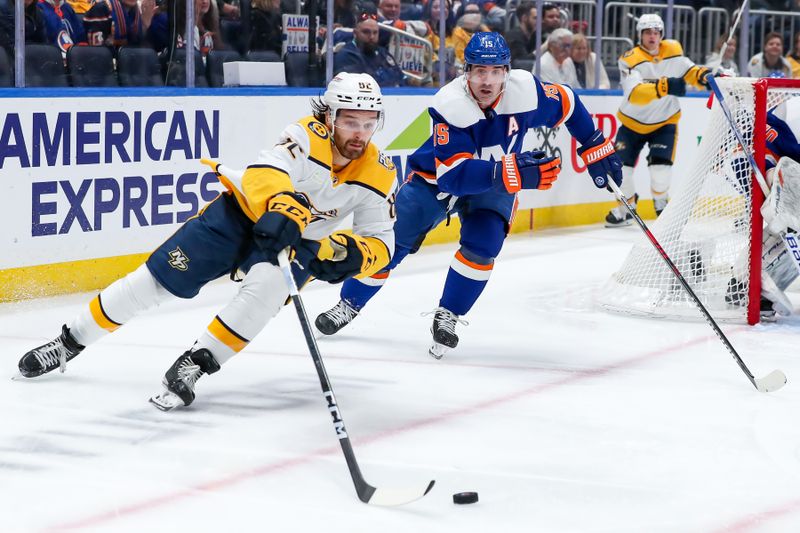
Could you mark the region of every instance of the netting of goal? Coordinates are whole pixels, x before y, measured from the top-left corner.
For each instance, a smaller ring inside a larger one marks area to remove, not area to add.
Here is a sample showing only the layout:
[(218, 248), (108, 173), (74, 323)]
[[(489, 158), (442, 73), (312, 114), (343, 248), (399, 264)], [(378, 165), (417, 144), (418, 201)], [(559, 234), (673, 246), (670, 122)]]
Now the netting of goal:
[[(762, 222), (760, 211), (764, 196), (716, 98), (708, 116), (708, 125), (699, 145), (697, 156), (688, 176), (674, 176), (670, 202), (659, 218), (649, 226), (661, 245), (711, 314), (718, 320), (754, 324), (759, 318)], [(644, 316), (680, 319), (702, 319), (702, 315), (649, 242), (642, 236), (634, 246), (621, 267), (598, 292), (597, 301), (603, 308), (613, 311)], [(738, 129), (762, 170), (765, 156), (766, 112), (786, 100), (800, 94), (800, 80), (733, 78), (717, 78), (718, 82)]]

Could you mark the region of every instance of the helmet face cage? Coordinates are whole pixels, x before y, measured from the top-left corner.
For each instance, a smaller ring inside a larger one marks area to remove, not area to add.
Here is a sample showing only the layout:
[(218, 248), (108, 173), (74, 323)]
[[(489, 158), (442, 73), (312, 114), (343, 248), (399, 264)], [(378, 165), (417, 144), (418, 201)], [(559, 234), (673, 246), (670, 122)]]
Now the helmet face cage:
[(332, 131), (339, 110), (345, 109), (363, 111), (378, 111), (378, 125), (375, 131), (382, 129), (384, 118), (384, 112), (380, 88), (377, 82), (369, 74), (362, 74), (340, 73), (331, 80), (323, 96), (323, 102), (330, 108), (331, 116)]

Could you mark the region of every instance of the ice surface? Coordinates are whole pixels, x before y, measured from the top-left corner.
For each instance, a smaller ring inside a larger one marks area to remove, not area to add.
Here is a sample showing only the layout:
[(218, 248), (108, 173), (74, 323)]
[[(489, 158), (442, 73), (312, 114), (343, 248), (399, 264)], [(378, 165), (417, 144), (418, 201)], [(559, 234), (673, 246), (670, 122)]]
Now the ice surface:
[[(780, 367), (790, 379), (786, 388), (772, 394), (758, 394), (706, 324), (649, 320), (609, 314), (596, 307), (592, 294), (621, 263), (640, 230), (634, 227), (612, 230), (593, 228), (542, 232), (509, 238), (482, 298), (458, 330), (462, 343), (439, 362), (427, 355), (430, 319), (418, 315), (435, 308), (455, 245), (433, 246), (407, 259), (356, 321), (335, 337), (320, 340), (320, 348), (366, 481), (385, 488), (437, 480), (428, 497), (398, 509), (367, 506), (356, 498), (293, 307), (286, 307), (256, 340), (215, 375), (201, 378), (192, 408), (163, 413), (147, 403), (166, 369), (193, 341), (238, 286), (226, 280), (209, 285), (194, 301), (175, 301), (135, 320), (82, 353), (66, 370), (31, 380), (12, 380), (21, 354), (58, 334), (60, 325), (91, 299), (87, 294), (0, 305), (0, 340), (4, 349), (0, 371), (0, 531), (147, 531), (370, 532), (723, 533), (800, 531), (800, 319), (755, 327), (721, 326), (756, 377)], [(313, 316), (337, 302), (339, 287), (317, 283), (303, 291), (305, 306)], [(456, 507), (453, 492), (478, 491), (480, 503)]]

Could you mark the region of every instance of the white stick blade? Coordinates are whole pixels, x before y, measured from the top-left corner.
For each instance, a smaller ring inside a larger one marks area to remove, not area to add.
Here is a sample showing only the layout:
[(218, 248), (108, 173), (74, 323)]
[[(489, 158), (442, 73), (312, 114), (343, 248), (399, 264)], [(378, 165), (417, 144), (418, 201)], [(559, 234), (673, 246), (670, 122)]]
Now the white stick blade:
[(781, 370), (774, 370), (769, 374), (762, 378), (755, 378), (756, 386), (759, 392), (773, 392), (783, 387), (787, 381), (786, 375)]
[(385, 489), (377, 488), (368, 502), (370, 505), (391, 506), (397, 506), (412, 502), (421, 498), (427, 494), (433, 487), (436, 481), (432, 480), (423, 486), (399, 488), (393, 489)]

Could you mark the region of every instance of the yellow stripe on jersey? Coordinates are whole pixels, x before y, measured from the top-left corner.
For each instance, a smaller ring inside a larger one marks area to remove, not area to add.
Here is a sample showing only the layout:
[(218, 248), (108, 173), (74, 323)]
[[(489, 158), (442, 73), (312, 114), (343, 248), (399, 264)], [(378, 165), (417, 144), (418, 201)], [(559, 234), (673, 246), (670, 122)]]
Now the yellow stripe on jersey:
[(249, 344), (249, 341), (239, 335), (231, 329), (217, 316), (212, 320), (207, 329), (210, 334), (235, 352), (239, 352)]
[[(286, 192), (291, 192), (295, 190), (288, 173), (282, 169), (269, 165), (257, 165), (248, 166), (242, 178), (242, 190), (246, 204), (249, 209), (248, 217), (255, 221), (266, 212), (268, 202), (276, 195)], [(236, 199), (239, 200), (239, 194)]]
[(658, 95), (656, 85), (654, 82), (646, 82), (638, 84), (634, 87), (628, 97), (628, 100), (632, 103), (638, 105), (646, 105), (654, 100), (658, 99)]
[(703, 89), (707, 90), (708, 88), (700, 83), (700, 78), (704, 76), (709, 70), (708, 68), (695, 65), (687, 71), (683, 77), (686, 82), (690, 84), (699, 89)]
[(361, 158), (356, 159), (336, 173), (337, 183), (347, 183), (362, 186), (384, 197), (388, 196), (395, 186), (397, 179), (397, 169), (390, 157), (380, 152), (376, 146), (370, 142)]
[(678, 124), (681, 114), (680, 110), (664, 121), (650, 124), (640, 122), (633, 118), (619, 111), (618, 110), (617, 115), (623, 125), (637, 133), (644, 134), (650, 133), (667, 124)]
[(645, 62), (660, 62), (670, 58), (683, 56), (683, 50), (681, 45), (678, 41), (672, 40), (662, 40), (660, 44), (658, 54), (652, 55), (639, 45), (624, 53), (619, 59), (622, 62), (629, 68), (632, 69), (638, 65)]
[(121, 324), (115, 322), (108, 317), (102, 307), (100, 296), (99, 294), (89, 304), (91, 314), (97, 325), (108, 332), (112, 332), (121, 327)]
[(310, 161), (329, 170), (332, 168), (332, 162), (333, 158), (331, 138), (327, 127), (317, 120), (312, 116), (308, 116), (298, 121), (298, 125), (302, 126), (307, 135), (309, 143), (309, 154), (305, 154)]

